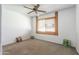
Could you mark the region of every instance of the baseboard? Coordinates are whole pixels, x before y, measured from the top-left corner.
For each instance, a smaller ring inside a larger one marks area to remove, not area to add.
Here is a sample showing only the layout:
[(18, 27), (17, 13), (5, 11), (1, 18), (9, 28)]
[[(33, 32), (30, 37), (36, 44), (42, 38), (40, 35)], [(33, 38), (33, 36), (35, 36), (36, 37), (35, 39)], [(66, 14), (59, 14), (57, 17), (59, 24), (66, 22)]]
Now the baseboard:
[(62, 45), (63, 47), (63, 45), (58, 43), (45, 40), (39, 39), (35, 39), (38, 40), (51, 43), (51, 44), (55, 44)]
[[(63, 44), (61, 44), (54, 42), (49, 41), (40, 39), (35, 38), (37, 39), (35, 40), (39, 40), (47, 42), (54, 44), (62, 45), (63, 47)], [(76, 48), (73, 46), (71, 46), (71, 48)]]
[[(19, 43), (22, 43), (20, 42), (14, 42), (4, 45), (2, 45), (2, 47), (11, 45)], [(30, 39), (29, 37), (28, 39), (22, 40), (22, 42)]]

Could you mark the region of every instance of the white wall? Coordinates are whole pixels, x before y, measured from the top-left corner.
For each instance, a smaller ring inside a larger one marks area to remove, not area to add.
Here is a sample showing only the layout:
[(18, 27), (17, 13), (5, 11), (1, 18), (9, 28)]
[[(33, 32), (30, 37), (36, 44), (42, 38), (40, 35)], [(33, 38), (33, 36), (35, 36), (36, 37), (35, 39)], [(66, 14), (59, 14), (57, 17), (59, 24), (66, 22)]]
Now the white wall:
[(76, 14), (77, 18), (76, 16), (76, 21), (77, 33), (77, 43), (76, 48), (79, 54), (79, 5), (76, 5)]
[[(33, 30), (32, 36), (33, 35), (38, 39), (49, 41), (54, 42), (61, 44), (64, 38), (66, 38), (70, 40), (71, 40), (72, 44), (71, 42), (72, 46), (75, 46), (76, 44), (75, 39), (76, 41), (76, 35), (75, 22), (76, 22), (75, 19), (75, 12), (76, 14), (75, 6), (71, 7), (73, 8), (64, 9), (59, 11), (58, 18), (58, 34), (59, 32), (58, 36), (52, 35), (48, 35), (38, 34), (34, 31), (36, 31), (35, 25), (36, 27), (36, 21), (34, 17), (33, 20), (33, 28), (32, 26)], [(52, 14), (53, 16), (53, 13)], [(47, 15), (48, 15), (48, 14), (47, 13)], [(44, 14), (44, 16), (45, 16), (45, 15)], [(42, 17), (43, 17), (43, 16), (42, 15)]]
[(2, 29), (1, 33), (2, 35), (2, 39), (1, 37), (2, 41), (2, 45), (10, 44), (11, 43), (15, 42), (16, 37), (21, 36), (22, 36), (23, 39), (28, 39), (30, 35), (31, 29), (31, 22), (29, 17), (25, 15), (19, 13), (13, 10), (11, 10), (7, 8), (6, 9), (6, 5), (2, 5), (2, 23), (1, 21), (2, 25), (1, 23), (2, 28), (0, 29)]
[(0, 7), (0, 55), (1, 53), (1, 49), (2, 51), (1, 46), (1, 4)]

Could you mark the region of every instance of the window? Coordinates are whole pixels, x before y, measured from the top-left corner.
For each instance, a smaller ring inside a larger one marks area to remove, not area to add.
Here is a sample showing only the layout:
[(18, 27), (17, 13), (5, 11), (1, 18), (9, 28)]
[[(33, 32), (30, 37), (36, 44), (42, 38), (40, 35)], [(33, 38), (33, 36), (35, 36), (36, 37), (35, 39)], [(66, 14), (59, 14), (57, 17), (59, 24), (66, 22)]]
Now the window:
[(40, 18), (36, 17), (36, 33), (43, 34), (56, 35), (58, 35), (58, 12), (55, 12), (55, 16), (53, 17), (44, 18), (38, 19)]

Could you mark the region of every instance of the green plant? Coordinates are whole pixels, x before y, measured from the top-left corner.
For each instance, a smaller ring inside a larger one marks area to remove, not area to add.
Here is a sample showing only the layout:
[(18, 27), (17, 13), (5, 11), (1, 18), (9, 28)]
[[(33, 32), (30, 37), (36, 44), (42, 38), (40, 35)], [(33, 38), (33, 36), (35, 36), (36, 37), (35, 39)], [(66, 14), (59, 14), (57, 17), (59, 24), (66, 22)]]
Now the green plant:
[(63, 40), (63, 45), (66, 47), (71, 47), (71, 43), (70, 40), (66, 39)]

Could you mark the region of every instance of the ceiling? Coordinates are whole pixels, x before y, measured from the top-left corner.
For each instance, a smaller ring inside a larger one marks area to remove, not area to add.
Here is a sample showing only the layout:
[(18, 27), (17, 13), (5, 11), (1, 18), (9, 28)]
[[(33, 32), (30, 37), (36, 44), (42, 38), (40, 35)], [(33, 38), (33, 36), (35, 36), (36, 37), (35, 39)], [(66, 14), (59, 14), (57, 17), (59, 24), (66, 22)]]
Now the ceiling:
[[(32, 8), (33, 8), (34, 4), (10, 4), (8, 5), (4, 5), (4, 7), (12, 10), (18, 12), (31, 16), (35, 16), (36, 14), (34, 12), (30, 14), (26, 14), (32, 10), (25, 8), (23, 7), (25, 6), (26, 6)], [(66, 8), (73, 7), (75, 5), (73, 4), (40, 4), (40, 5), (39, 9), (42, 10), (46, 11), (48, 13), (54, 11), (60, 10)], [(40, 12), (38, 13), (39, 15), (43, 14), (45, 14)], [(23, 6), (23, 5), (24, 5), (24, 6)]]

